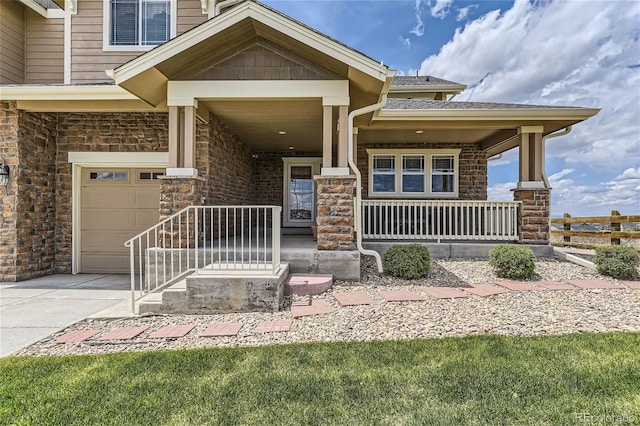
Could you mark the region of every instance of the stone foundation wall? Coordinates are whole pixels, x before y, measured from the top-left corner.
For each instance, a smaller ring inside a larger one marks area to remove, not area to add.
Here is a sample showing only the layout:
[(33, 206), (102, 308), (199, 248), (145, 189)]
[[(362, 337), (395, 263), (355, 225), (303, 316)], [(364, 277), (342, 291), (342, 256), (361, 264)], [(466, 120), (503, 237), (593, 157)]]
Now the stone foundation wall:
[(353, 202), (355, 194), (355, 176), (316, 176), (316, 181), (318, 198), (317, 207), (317, 250), (354, 250), (354, 209)]
[[(369, 198), (368, 194), (369, 180), (369, 156), (366, 150), (369, 149), (461, 149), (459, 156), (459, 200), (487, 200), (487, 159), (485, 155), (478, 144), (452, 143), (412, 143), (408, 144), (388, 143), (364, 144), (358, 144), (357, 153), (357, 164), (362, 174), (362, 193), (363, 199)], [(408, 195), (406, 199), (412, 199)]]
[(3, 102), (0, 106), (0, 157), (4, 157), (10, 167), (10, 186), (0, 188), (0, 199), (2, 206), (0, 213), (0, 281), (19, 281), (53, 273), (55, 264), (55, 212), (56, 208), (55, 195), (55, 163), (56, 147), (55, 140), (57, 121), (57, 115), (45, 113), (34, 114), (17, 110), (14, 102)]
[(550, 227), (549, 223), (550, 213), (550, 189), (514, 189), (514, 201), (522, 201), (522, 205), (518, 217), (518, 222), (519, 242), (522, 244), (536, 244), (545, 245), (549, 244), (550, 238)]

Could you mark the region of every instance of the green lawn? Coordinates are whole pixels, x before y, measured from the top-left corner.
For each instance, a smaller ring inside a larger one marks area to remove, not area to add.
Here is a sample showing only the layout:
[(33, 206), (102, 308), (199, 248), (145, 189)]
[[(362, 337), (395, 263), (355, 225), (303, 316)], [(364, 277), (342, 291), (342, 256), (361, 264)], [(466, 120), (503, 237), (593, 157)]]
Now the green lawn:
[(0, 359), (0, 424), (67, 425), (118, 424), (152, 425), (209, 424), (387, 424), (392, 425), (405, 424), (585, 424), (575, 413), (589, 413), (591, 421), (612, 419), (640, 421), (640, 333), (609, 333), (526, 338), (491, 336), (402, 341), (297, 344), (254, 348), (209, 349), (91, 356), (31, 358), (16, 357)]

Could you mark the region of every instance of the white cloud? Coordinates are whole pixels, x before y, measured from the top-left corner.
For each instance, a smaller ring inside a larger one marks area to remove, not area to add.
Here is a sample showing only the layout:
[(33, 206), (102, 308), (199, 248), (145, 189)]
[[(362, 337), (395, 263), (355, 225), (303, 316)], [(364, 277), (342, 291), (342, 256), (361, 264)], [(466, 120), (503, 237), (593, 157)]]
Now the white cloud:
[[(586, 216), (609, 215), (612, 210), (618, 210), (623, 214), (637, 214), (640, 206), (640, 168), (635, 169), (631, 168), (626, 170), (611, 181), (591, 185), (583, 183), (583, 176), (575, 176), (575, 169), (567, 168), (548, 177), (552, 188), (552, 200), (551, 204), (553, 216), (559, 216), (566, 212), (574, 216)], [(513, 194), (511, 190), (517, 186), (516, 182), (497, 183), (488, 188), (488, 199), (493, 200), (513, 200)]]
[(457, 9), (457, 14), (456, 21), (462, 21), (468, 18), (472, 10), (478, 7), (478, 5), (470, 5), (465, 7)]
[(406, 48), (410, 48), (411, 46), (411, 42), (409, 38), (408, 37), (404, 37), (400, 36), (398, 39)]
[[(554, 186), (554, 200), (569, 211), (578, 203), (599, 208), (605, 214), (607, 208), (622, 208), (628, 205), (638, 212), (638, 180), (634, 184), (626, 178), (640, 169), (640, 45), (640, 1), (536, 1), (516, 0), (510, 9), (492, 11), (459, 27), (450, 41), (443, 46), (437, 54), (428, 57), (421, 63), (420, 74), (433, 75), (467, 84), (469, 88), (455, 99), (460, 100), (526, 103), (536, 105), (571, 105), (602, 109), (598, 115), (575, 126), (569, 135), (549, 140), (547, 144), (547, 161), (554, 157), (575, 171), (557, 177)], [(595, 171), (603, 183), (595, 186), (584, 185), (577, 176), (586, 170)]]
[(419, 37), (423, 35), (424, 33), (424, 24), (421, 17), (422, 13), (421, 10), (422, 0), (415, 0), (415, 17), (417, 22), (410, 32), (411, 33)]
[(430, 12), (432, 17), (442, 19), (448, 15), (450, 10), (451, 5), (453, 2), (453, 0), (437, 0), (433, 1), (429, 0), (428, 4), (430, 7)]
[(572, 105), (603, 108), (597, 116), (575, 127), (569, 136), (553, 140), (549, 145), (548, 154), (562, 157), (572, 163), (584, 163), (606, 167), (634, 167), (640, 163), (640, 94), (637, 89), (640, 85), (640, 67), (632, 67), (640, 62), (640, 31), (637, 24), (640, 20), (640, 2), (582, 1), (550, 1), (530, 3), (524, 0), (516, 0), (512, 8), (506, 11), (494, 10), (456, 30), (452, 39), (436, 54), (425, 59), (420, 66), (421, 74), (434, 75), (467, 84), (470, 88), (459, 96), (457, 100), (514, 102), (550, 105)]

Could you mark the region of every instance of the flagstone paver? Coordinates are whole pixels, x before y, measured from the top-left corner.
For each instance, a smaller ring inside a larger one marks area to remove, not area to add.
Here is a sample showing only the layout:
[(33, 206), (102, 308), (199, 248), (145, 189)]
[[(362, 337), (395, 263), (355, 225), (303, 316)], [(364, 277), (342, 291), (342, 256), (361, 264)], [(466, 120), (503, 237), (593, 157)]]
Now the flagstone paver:
[(457, 288), (451, 287), (422, 287), (421, 291), (432, 297), (441, 299), (454, 298), (465, 298), (470, 295)]
[(481, 297), (486, 297), (508, 292), (510, 291), (505, 288), (499, 287), (483, 284), (476, 284), (469, 287), (463, 287), (464, 292), (465, 291)]
[(592, 280), (572, 280), (566, 281), (575, 286), (586, 289), (622, 289), (625, 287), (619, 284), (607, 281), (598, 279)]
[(498, 285), (514, 291), (530, 291), (537, 290), (539, 288), (529, 283), (518, 281), (512, 281), (508, 280), (506, 281), (497, 281), (496, 284)]
[(540, 281), (536, 283), (536, 284), (546, 289), (551, 290), (577, 290), (578, 288), (570, 284), (562, 282), (556, 281)]
[(196, 326), (192, 324), (188, 324), (186, 325), (176, 325), (166, 326), (159, 329), (151, 334), (148, 338), (179, 338), (184, 336), (188, 334)]
[(422, 301), (427, 299), (425, 297), (414, 292), (403, 290), (389, 290), (387, 291), (378, 291), (379, 295), (388, 302), (394, 302), (417, 301)]
[(374, 299), (369, 296), (366, 292), (360, 291), (352, 291), (348, 292), (333, 293), (333, 296), (338, 302), (341, 306), (347, 306), (366, 305), (374, 303)]
[(213, 323), (199, 335), (202, 337), (208, 337), (231, 336), (235, 336), (240, 330), (244, 324), (241, 322), (228, 322), (224, 323)]
[(323, 314), (330, 313), (334, 311), (333, 307), (327, 302), (323, 300), (313, 300), (310, 305), (307, 301), (301, 302), (296, 302), (292, 303), (291, 310), (292, 314), (294, 318), (298, 318), (303, 316), (307, 316)]
[(632, 289), (640, 290), (640, 281), (622, 281), (623, 284), (628, 287)]
[(264, 321), (259, 323), (253, 331), (257, 333), (282, 332), (288, 332), (291, 328), (293, 321), (291, 320), (278, 320), (276, 321)]
[(64, 343), (77, 342), (81, 342), (90, 338), (97, 334), (99, 332), (96, 330), (87, 329), (83, 330), (78, 330), (67, 333), (55, 339), (55, 343)]
[(150, 327), (148, 326), (140, 326), (136, 327), (124, 327), (118, 328), (98, 338), (97, 340), (129, 340), (134, 338), (141, 334)]

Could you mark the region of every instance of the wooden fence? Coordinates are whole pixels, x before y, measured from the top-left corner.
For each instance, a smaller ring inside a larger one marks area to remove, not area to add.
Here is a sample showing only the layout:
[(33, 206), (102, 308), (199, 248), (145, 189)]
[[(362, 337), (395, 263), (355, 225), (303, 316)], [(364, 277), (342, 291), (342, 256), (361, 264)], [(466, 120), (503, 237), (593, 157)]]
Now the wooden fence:
[[(622, 239), (640, 239), (640, 231), (636, 231), (622, 230), (622, 223), (640, 223), (640, 215), (623, 216), (618, 211), (612, 210), (611, 216), (591, 217), (571, 217), (568, 213), (564, 213), (564, 217), (551, 219), (551, 225), (563, 225), (563, 230), (551, 230), (551, 236), (562, 236), (563, 240), (562, 244), (567, 246), (584, 245), (584, 243), (576, 243), (571, 241), (571, 237), (601, 238), (610, 239), (612, 245), (619, 245)], [(602, 229), (590, 231), (588, 230), (571, 230), (572, 224), (603, 224)]]

